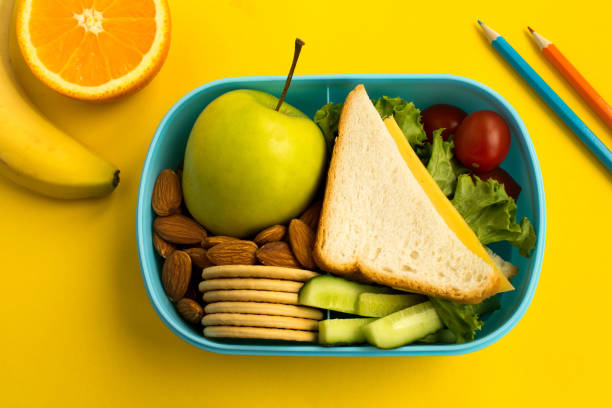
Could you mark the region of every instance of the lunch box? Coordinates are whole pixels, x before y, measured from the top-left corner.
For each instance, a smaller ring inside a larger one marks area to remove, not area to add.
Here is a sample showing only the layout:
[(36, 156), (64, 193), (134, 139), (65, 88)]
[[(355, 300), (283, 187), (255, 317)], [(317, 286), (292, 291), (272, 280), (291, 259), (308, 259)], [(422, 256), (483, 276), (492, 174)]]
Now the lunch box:
[(199, 114), (213, 99), (228, 91), (244, 88), (261, 90), (279, 96), (284, 86), (285, 76), (224, 78), (202, 85), (182, 97), (167, 113), (157, 128), (149, 148), (142, 171), (138, 195), (136, 227), (137, 231), (137, 245), (141, 271), (148, 296), (156, 312), (167, 327), (186, 342), (208, 351), (231, 354), (324, 356), (400, 356), (453, 355), (473, 352), (494, 343), (508, 333), (524, 315), (535, 293), (544, 253), (546, 222), (545, 199), (541, 173), (536, 154), (525, 125), (513, 107), (495, 91), (476, 81), (458, 76), (430, 74), (401, 74), (397, 75), (311, 75), (294, 77), (286, 101), (312, 118), (319, 108), (329, 102), (343, 102), (350, 91), (358, 84), (363, 84), (372, 100), (385, 95), (392, 97), (399, 96), (414, 103), (421, 110), (433, 104), (442, 103), (455, 105), (468, 112), (485, 109), (496, 111), (505, 119), (511, 131), (512, 142), (510, 151), (502, 166), (523, 187), (518, 202), (517, 218), (529, 217), (537, 233), (537, 243), (529, 258), (521, 257), (517, 249), (504, 242), (490, 245), (493, 250), (519, 268), (519, 274), (512, 280), (515, 290), (500, 295), (501, 308), (483, 317), (484, 325), (473, 341), (460, 344), (411, 344), (396, 349), (384, 350), (367, 345), (329, 347), (312, 344), (257, 340), (226, 340), (204, 338), (202, 330), (183, 321), (164, 292), (160, 279), (162, 260), (155, 252), (152, 241), (152, 226), (154, 215), (151, 205), (153, 188), (158, 174), (166, 168), (176, 168), (182, 162), (186, 144), (192, 127)]

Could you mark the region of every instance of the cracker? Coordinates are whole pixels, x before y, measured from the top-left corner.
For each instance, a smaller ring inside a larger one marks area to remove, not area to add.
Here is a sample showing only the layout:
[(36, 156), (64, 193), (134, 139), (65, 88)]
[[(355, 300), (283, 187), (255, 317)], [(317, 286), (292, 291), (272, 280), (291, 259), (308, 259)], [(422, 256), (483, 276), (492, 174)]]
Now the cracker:
[(233, 301), (279, 303), (283, 304), (298, 305), (298, 294), (296, 293), (270, 291), (248, 290), (214, 290), (203, 293), (203, 300), (208, 303), (223, 301)]
[(203, 326), (233, 326), (262, 327), (314, 331), (318, 330), (318, 320), (281, 316), (234, 313), (212, 313), (204, 316), (201, 321)]
[(301, 282), (298, 282), (286, 280), (255, 278), (223, 278), (221, 279), (211, 279), (200, 282), (199, 287), (200, 292), (206, 292), (212, 290), (237, 290), (241, 289), (254, 290), (259, 290), (297, 293), (305, 283)]
[(216, 302), (206, 305), (204, 309), (205, 313), (241, 313), (283, 316), (296, 317), (319, 320), (323, 319), (323, 312), (317, 309), (309, 307), (280, 304), (249, 302)]
[(271, 328), (249, 327), (223, 326), (209, 326), (204, 328), (204, 336), (209, 337), (235, 338), (256, 339), (282, 340), (287, 341), (315, 342), (317, 339), (317, 332), (294, 330)]
[(318, 273), (307, 270), (292, 268), (256, 265), (222, 265), (205, 268), (202, 273), (202, 278), (206, 280), (220, 278), (263, 278), (289, 280), (294, 281), (305, 282), (310, 279), (319, 275)]

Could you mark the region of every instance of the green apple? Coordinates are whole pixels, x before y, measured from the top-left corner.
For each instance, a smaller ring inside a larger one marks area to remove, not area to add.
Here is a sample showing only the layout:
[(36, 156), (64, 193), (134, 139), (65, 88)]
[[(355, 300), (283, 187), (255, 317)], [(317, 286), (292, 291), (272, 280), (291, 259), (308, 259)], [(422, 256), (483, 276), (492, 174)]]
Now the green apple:
[(199, 116), (191, 132), (186, 148), (183, 175), (183, 190), (185, 202), (192, 216), (213, 234), (240, 237), (248, 237), (271, 225), (285, 223), (302, 212), (312, 199), (322, 178), (326, 165), (326, 145), (324, 137), (316, 124), (300, 111), (287, 103), (283, 103), (279, 111), (274, 110), (279, 98), (261, 91), (242, 89), (225, 93), (210, 103)]

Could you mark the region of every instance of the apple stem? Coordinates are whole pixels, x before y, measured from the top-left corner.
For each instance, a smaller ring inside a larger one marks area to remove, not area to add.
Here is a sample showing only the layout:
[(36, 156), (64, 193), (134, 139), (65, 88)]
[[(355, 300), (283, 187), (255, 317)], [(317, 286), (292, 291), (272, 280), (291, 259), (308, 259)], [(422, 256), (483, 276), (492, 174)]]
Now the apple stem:
[(297, 62), (302, 48), (306, 44), (300, 38), (296, 38), (295, 42), (295, 46), (293, 59), (291, 67), (286, 80), (285, 85), (280, 98), (276, 107), (275, 110), (278, 111), (282, 105), (290, 85)]

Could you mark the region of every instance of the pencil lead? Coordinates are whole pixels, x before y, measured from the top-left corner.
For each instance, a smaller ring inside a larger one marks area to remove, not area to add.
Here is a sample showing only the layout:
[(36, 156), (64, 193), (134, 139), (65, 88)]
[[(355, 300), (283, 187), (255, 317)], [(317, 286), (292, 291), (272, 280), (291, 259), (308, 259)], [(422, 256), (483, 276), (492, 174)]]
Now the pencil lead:
[(527, 27), (530, 32), (531, 33), (535, 32), (534, 31), (532, 28), (528, 26), (529, 27)]
[(477, 19), (478, 24), (482, 26), (483, 25), (482, 21), (478, 19), (478, 21)]

